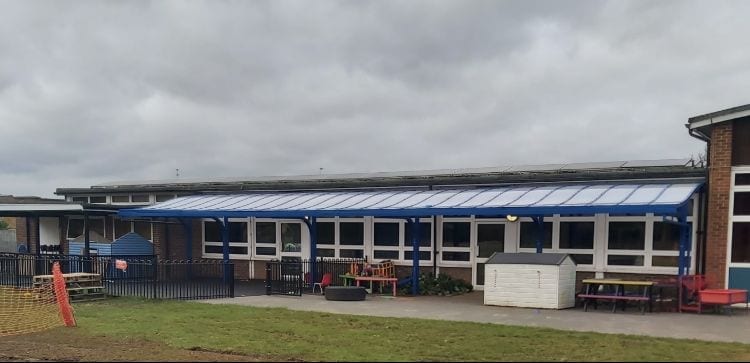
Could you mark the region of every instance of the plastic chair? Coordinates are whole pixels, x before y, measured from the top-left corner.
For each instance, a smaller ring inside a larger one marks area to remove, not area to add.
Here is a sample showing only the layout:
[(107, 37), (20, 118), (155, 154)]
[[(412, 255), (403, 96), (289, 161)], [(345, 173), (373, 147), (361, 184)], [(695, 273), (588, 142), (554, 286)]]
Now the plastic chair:
[(313, 293), (315, 293), (315, 288), (316, 286), (320, 288), (321, 292), (322, 295), (323, 293), (325, 288), (329, 286), (331, 284), (332, 276), (330, 273), (325, 273), (322, 278), (321, 282), (318, 282), (314, 283), (313, 288)]

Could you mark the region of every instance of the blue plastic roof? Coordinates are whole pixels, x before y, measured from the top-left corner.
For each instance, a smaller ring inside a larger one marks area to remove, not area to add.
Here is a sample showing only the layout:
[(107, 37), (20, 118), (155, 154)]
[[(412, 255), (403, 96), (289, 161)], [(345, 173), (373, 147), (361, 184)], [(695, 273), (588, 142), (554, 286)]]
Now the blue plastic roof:
[(181, 197), (147, 207), (120, 210), (119, 214), (124, 217), (192, 217), (196, 218), (247, 217), (291, 218), (349, 216), (410, 217), (434, 215), (454, 216), (459, 215), (540, 215), (563, 214), (623, 213), (651, 213), (676, 215), (700, 186), (700, 183), (664, 183), (660, 184), (576, 184), (510, 187), (433, 190), (409, 190), (287, 192), (217, 195), (202, 195)]

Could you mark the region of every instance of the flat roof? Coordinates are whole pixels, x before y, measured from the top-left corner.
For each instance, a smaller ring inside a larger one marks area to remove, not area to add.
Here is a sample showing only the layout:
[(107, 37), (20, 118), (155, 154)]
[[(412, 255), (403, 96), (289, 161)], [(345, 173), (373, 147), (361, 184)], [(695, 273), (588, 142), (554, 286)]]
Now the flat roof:
[(690, 129), (703, 129), (710, 128), (712, 125), (736, 119), (750, 116), (750, 104), (747, 104), (726, 109), (705, 114), (692, 117), (689, 118), (686, 126)]
[(343, 189), (439, 187), (449, 187), (465, 185), (506, 185), (553, 182), (598, 181), (610, 180), (614, 181), (650, 179), (704, 178), (705, 168), (693, 166), (690, 159), (661, 159), (602, 162), (558, 164), (504, 166), (495, 167), (362, 173), (225, 178), (176, 179), (114, 182), (96, 185), (86, 188), (58, 188), (55, 193), (59, 195), (82, 195), (132, 193), (181, 193), (276, 190), (310, 190)]

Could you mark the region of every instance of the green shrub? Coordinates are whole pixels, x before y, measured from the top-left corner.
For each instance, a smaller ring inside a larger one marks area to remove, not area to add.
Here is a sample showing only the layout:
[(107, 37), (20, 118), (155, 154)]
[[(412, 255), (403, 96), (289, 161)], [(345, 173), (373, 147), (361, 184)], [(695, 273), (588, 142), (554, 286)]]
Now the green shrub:
[[(437, 295), (441, 296), (452, 295), (458, 295), (472, 291), (473, 287), (472, 285), (465, 281), (460, 279), (454, 279), (450, 276), (445, 274), (439, 274), (436, 276), (431, 273), (426, 274), (421, 274), (419, 278), (419, 295)], [(411, 283), (401, 289), (401, 293), (406, 294), (411, 294)]]

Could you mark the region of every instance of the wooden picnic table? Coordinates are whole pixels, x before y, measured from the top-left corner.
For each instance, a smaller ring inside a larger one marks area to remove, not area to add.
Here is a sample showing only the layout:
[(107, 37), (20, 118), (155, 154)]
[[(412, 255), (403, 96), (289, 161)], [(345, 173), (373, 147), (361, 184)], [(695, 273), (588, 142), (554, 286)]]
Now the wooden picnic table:
[[(621, 301), (623, 310), (625, 309), (625, 303), (631, 301), (639, 303), (642, 313), (645, 313), (646, 304), (648, 304), (649, 312), (652, 312), (652, 287), (656, 284), (652, 281), (625, 280), (611, 279), (585, 279), (581, 281), (585, 286), (585, 292), (577, 296), (584, 301), (584, 311), (587, 311), (588, 303), (593, 303), (595, 308), (598, 300), (612, 301), (612, 312), (616, 312), (617, 303)], [(626, 287), (635, 287), (637, 291), (633, 294), (626, 294)]]
[[(392, 286), (392, 293), (395, 298), (396, 294), (397, 288), (397, 282), (399, 280), (395, 277), (391, 277), (369, 276), (356, 276), (355, 278), (356, 286), (360, 286), (361, 281), (370, 281), (370, 291), (372, 291), (373, 285), (373, 281), (390, 282)], [(382, 291), (382, 283), (381, 285), (381, 293)]]

